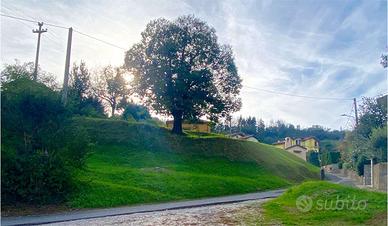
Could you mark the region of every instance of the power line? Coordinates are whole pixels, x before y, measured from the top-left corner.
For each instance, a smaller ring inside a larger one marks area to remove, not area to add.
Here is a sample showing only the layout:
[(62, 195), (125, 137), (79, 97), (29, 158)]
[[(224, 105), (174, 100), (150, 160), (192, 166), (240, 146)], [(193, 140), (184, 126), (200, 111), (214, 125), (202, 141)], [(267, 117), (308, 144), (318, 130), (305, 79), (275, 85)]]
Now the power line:
[[(247, 88), (265, 92), (274, 94), (278, 95), (291, 96), (295, 97), (312, 99), (331, 100), (337, 100), (346, 101), (353, 100), (353, 98), (348, 98), (328, 97), (324, 97), (310, 96), (294, 94), (290, 93), (286, 93), (270, 90), (252, 87), (248, 86), (243, 86)], [(95, 40), (119, 49), (124, 51), (127, 49), (112, 43), (82, 32), (74, 29), (74, 32), (84, 36)], [(35, 23), (39, 23), (38, 21), (9, 15), (4, 14), (0, 14), (1, 16), (10, 18), (18, 20), (30, 22)], [(63, 26), (49, 23), (45, 23), (45, 25), (64, 29), (68, 29), (69, 28)]]
[(87, 37), (101, 42), (111, 46), (122, 50), (127, 50), (124, 48), (109, 42), (103, 40), (95, 37), (91, 35), (84, 33), (74, 29), (74, 33), (75, 32), (79, 34)]
[[(74, 33), (75, 32), (79, 34), (95, 40), (111, 46), (125, 51), (126, 49), (110, 42), (109, 42), (93, 36), (74, 29)], [(3, 14), (0, 14), (1, 16), (10, 18), (18, 20), (25, 21), (33, 23), (39, 23), (39, 21), (24, 18), (20, 17)], [(50, 23), (43, 23), (47, 26), (50, 26), (64, 29), (68, 29), (68, 27), (63, 26)]]
[(18, 20), (25, 21), (29, 22), (38, 23), (38, 21), (27, 19), (19, 17), (13, 16), (2, 14), (0, 14), (1, 16), (10, 18)]
[[(1, 12), (0, 16), (6, 17), (18, 20), (30, 22), (35, 23), (39, 23), (39, 21), (34, 20), (30, 19), (26, 19), (26, 18), (19, 17), (3, 14)], [(68, 29), (67, 27), (63, 26), (50, 23), (45, 23), (47, 22), (43, 23), (47, 26), (50, 26), (64, 29)]]
[(300, 95), (296, 94), (286, 93), (270, 90), (258, 88), (247, 86), (244, 85), (243, 87), (256, 90), (270, 93), (280, 95), (290, 96), (304, 98), (314, 99), (331, 100), (340, 100), (345, 101), (353, 100), (353, 98), (347, 98), (329, 97), (322, 97), (312, 96)]

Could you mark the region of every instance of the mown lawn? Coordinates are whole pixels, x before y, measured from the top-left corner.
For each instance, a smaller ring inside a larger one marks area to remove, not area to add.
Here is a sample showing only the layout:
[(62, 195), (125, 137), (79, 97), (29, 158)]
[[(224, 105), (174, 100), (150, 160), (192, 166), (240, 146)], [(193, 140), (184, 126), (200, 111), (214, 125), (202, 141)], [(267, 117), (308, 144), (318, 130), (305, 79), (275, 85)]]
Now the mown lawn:
[(305, 180), (317, 179), (319, 169), (309, 164), (289, 153), (271, 146), (257, 143), (234, 140), (215, 134), (202, 134), (190, 133), (185, 136), (177, 136), (162, 128), (139, 123), (132, 123), (116, 120), (78, 118), (74, 121), (79, 126), (83, 126), (88, 132), (94, 144), (92, 151), (86, 163), (85, 169), (78, 172), (75, 180), (78, 188), (69, 199), (70, 207), (81, 208), (107, 207), (188, 199), (236, 194), (286, 187)]
[(190, 156), (179, 154), (148, 152), (144, 150), (132, 150), (125, 147), (113, 146), (99, 146), (95, 148), (95, 153), (87, 160), (87, 169), (79, 173), (78, 177), (81, 191), (73, 197), (70, 203), (74, 207), (102, 207), (161, 201), (198, 198), (242, 193), (283, 187), (291, 184), (284, 179), (272, 175), (255, 163), (232, 163), (226, 159), (218, 158), (205, 158), (197, 156)]
[[(290, 188), (286, 193), (279, 197), (268, 202), (263, 205), (266, 224), (302, 225), (387, 225), (387, 194), (377, 192), (373, 192), (327, 182), (316, 181), (314, 182), (306, 182), (300, 185)], [(306, 203), (311, 201), (303, 202), (308, 199), (312, 201), (311, 209)], [(304, 195), (310, 198), (299, 198)], [(297, 203), (298, 197), (299, 210)]]

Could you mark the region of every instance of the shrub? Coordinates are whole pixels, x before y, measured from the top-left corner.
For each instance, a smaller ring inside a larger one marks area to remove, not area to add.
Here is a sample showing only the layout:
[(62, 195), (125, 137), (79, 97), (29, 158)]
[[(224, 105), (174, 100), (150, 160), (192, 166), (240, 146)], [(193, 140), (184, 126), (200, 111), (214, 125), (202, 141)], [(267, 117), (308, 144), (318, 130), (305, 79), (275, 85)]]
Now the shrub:
[(147, 108), (143, 106), (130, 103), (127, 103), (125, 107), (124, 106), (124, 111), (122, 115), (122, 118), (125, 120), (130, 120), (135, 119), (133, 120), (139, 121), (150, 120), (151, 118), (150, 114)]
[(101, 118), (106, 117), (104, 107), (101, 101), (96, 97), (90, 96), (86, 97), (82, 97), (82, 98), (76, 95), (75, 96), (74, 90), (70, 90), (69, 93), (67, 107), (73, 115), (85, 116), (92, 117), (97, 117)]
[(64, 199), (66, 194), (70, 191), (71, 176), (70, 171), (66, 166), (63, 160), (59, 155), (48, 155), (43, 151), (39, 150), (29, 153), (18, 153), (10, 148), (2, 147), (2, 169), (1, 173), (2, 179), (2, 201), (6, 204), (19, 203), (19, 202), (36, 204), (51, 203), (58, 202)]
[(378, 163), (379, 162), (387, 162), (387, 126), (383, 126), (385, 127), (371, 129), (373, 130), (372, 131), (370, 138), (370, 144), (374, 155)]
[(356, 168), (358, 175), (363, 176), (364, 174), (364, 165), (368, 163), (368, 161), (366, 157), (364, 156), (359, 156), (356, 161)]
[(326, 165), (338, 163), (340, 159), (340, 152), (325, 152), (327, 153), (322, 153), (321, 156), (322, 165)]
[(307, 161), (312, 164), (319, 167), (320, 166), (319, 157), (319, 153), (314, 151), (309, 151), (307, 154)]
[(3, 203), (8, 204), (18, 202), (39, 204), (57, 202), (63, 200), (72, 188), (71, 176), (75, 168), (82, 166), (89, 145), (86, 132), (74, 126), (66, 126), (71, 116), (70, 112), (61, 104), (60, 95), (44, 85), (25, 78), (20, 78), (3, 85), (1, 112), (2, 128), (1, 127), (2, 148), (1, 152), (2, 156), (1, 189)]

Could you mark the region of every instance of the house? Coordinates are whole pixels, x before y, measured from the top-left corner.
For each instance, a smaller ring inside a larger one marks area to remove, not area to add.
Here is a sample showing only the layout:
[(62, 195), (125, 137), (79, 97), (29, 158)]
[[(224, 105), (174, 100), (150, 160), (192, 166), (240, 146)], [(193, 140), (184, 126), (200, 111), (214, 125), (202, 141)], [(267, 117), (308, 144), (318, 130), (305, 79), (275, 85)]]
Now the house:
[(240, 132), (236, 133), (234, 133), (229, 135), (230, 138), (242, 140), (255, 142), (259, 142), (258, 141), (253, 135), (248, 135), (244, 133)]
[(318, 152), (319, 150), (319, 141), (315, 137), (297, 138), (286, 137), (283, 141), (279, 141), (274, 143), (273, 146), (287, 151), (305, 160), (307, 160), (307, 152), (310, 151), (314, 151)]
[[(198, 120), (200, 121), (194, 122), (184, 121), (182, 124), (182, 128), (183, 130), (199, 132), (204, 132), (209, 133), (211, 132), (211, 128), (210, 123), (209, 121), (202, 120)], [(166, 123), (167, 128), (172, 129), (173, 127), (173, 120), (167, 120)]]

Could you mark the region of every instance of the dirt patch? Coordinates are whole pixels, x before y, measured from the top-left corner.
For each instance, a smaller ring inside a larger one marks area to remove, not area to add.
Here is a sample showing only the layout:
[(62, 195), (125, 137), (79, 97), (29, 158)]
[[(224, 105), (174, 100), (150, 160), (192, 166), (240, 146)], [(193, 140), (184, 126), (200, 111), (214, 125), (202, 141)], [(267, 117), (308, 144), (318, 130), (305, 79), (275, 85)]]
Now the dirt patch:
[(2, 206), (1, 209), (1, 216), (4, 217), (18, 216), (39, 215), (44, 214), (59, 213), (73, 211), (77, 210), (78, 209), (73, 209), (65, 205), (49, 205), (39, 206), (20, 204), (18, 204), (14, 206)]
[(82, 220), (52, 224), (55, 225), (132, 225), (170, 225), (174, 226), (189, 225), (261, 225), (265, 224), (262, 217), (261, 205), (265, 200), (258, 200), (256, 201), (249, 201), (238, 203), (208, 206), (174, 210), (160, 211), (149, 213), (143, 213), (117, 216)]
[(366, 222), (365, 221), (365, 225), (369, 225), (378, 226), (378, 225), (385, 226), (387, 225), (387, 214), (386, 212), (382, 212), (376, 215), (371, 219)]

